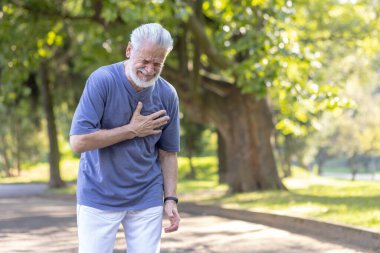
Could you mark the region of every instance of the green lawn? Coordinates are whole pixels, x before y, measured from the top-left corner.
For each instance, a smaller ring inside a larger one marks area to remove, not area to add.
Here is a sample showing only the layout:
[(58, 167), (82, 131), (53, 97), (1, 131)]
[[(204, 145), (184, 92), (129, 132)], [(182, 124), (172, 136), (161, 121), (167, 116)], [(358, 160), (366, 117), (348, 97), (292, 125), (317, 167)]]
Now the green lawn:
[[(247, 210), (266, 211), (283, 214), (320, 219), (333, 222), (369, 228), (380, 231), (380, 183), (371, 181), (355, 181), (331, 179), (314, 176), (303, 170), (296, 168), (294, 177), (283, 180), (289, 191), (273, 191), (255, 192), (232, 195), (226, 195), (228, 187), (217, 183), (217, 162), (215, 157), (202, 157), (194, 159), (194, 164), (197, 168), (197, 180), (185, 179), (189, 171), (187, 158), (179, 157), (179, 179), (178, 190), (181, 201), (193, 201), (200, 203), (218, 205), (228, 208), (234, 208)], [(48, 170), (46, 164), (39, 164), (24, 172), (21, 178), (0, 178), (0, 183), (19, 182), (46, 182), (48, 177)], [(76, 179), (78, 160), (67, 160), (61, 164), (63, 179), (71, 181)], [(54, 192), (75, 194), (75, 185), (71, 185), (68, 189), (55, 190)]]
[[(204, 176), (199, 180), (193, 180), (191, 181), (180, 178), (179, 185), (179, 192), (182, 199), (186, 201), (194, 201), (207, 204), (218, 205), (228, 208), (232, 208), (257, 211), (263, 211), (296, 216), (326, 220), (327, 221), (368, 228), (380, 231), (380, 182), (376, 181), (354, 181), (325, 178), (312, 175), (308, 172), (298, 168), (293, 168), (295, 176), (282, 180), (289, 190), (280, 192), (276, 191), (253, 192), (228, 196), (226, 193), (228, 188), (226, 185), (218, 185), (217, 181), (217, 177), (208, 177), (209, 174), (215, 175), (216, 171), (216, 160), (213, 156), (209, 158), (202, 158), (202, 164), (210, 164), (209, 168), (201, 167), (199, 168)], [(183, 167), (184, 174), (188, 173), (188, 167)]]
[(329, 221), (376, 229), (380, 231), (380, 187), (378, 182), (356, 182), (313, 177), (309, 178), (295, 178), (283, 180), (289, 190), (281, 192), (273, 191), (258, 192), (239, 194), (228, 196), (223, 195), (209, 198), (205, 202), (211, 204), (215, 204), (230, 208), (235, 208), (249, 210), (265, 211), (311, 218), (317, 218)]
[[(33, 165), (27, 166), (29, 165), (24, 165), (20, 176), (10, 177), (0, 177), (0, 183), (33, 183), (48, 182), (49, 176), (49, 168), (47, 163), (39, 163)], [(78, 169), (79, 159), (73, 158), (69, 159), (61, 160), (60, 166), (60, 170), (62, 179), (66, 181), (75, 181), (77, 177), (77, 173)]]

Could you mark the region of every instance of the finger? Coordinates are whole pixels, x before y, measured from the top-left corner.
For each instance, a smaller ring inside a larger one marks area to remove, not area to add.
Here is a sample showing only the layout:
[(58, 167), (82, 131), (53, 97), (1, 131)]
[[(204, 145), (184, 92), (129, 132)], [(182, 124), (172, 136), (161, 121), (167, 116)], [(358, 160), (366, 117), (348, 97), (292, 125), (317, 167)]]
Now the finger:
[(169, 121), (170, 117), (168, 116), (164, 116), (162, 117), (161, 117), (155, 120), (156, 121), (161, 122), (165, 122)]
[(155, 119), (161, 116), (166, 114), (166, 110), (162, 110), (158, 111), (154, 113), (153, 113), (149, 116), (153, 119)]
[(167, 233), (173, 232), (178, 230), (179, 226), (179, 222), (174, 222), (172, 223), (168, 226), (164, 228), (164, 231)]
[(142, 102), (139, 101), (135, 110), (133, 114), (136, 115), (140, 115), (143, 105)]
[(152, 135), (159, 134), (163, 131), (161, 130), (153, 130), (152, 133)]
[(170, 222), (170, 225), (164, 228), (165, 233), (168, 233), (173, 232), (178, 230), (180, 221), (180, 217), (177, 208), (171, 204), (169, 204), (169, 203), (165, 205), (165, 212)]
[(165, 227), (164, 229), (165, 233), (168, 233), (177, 231), (179, 226), (177, 225), (171, 224), (173, 225), (168, 226), (170, 227)]
[(168, 122), (169, 118), (169, 117), (167, 116), (154, 120), (153, 124), (154, 123), (156, 127), (159, 127), (164, 125)]
[(169, 217), (170, 225), (164, 229), (166, 233), (168, 233), (173, 232), (178, 230), (179, 226), (179, 224), (180, 220), (178, 215), (174, 215), (171, 217)]

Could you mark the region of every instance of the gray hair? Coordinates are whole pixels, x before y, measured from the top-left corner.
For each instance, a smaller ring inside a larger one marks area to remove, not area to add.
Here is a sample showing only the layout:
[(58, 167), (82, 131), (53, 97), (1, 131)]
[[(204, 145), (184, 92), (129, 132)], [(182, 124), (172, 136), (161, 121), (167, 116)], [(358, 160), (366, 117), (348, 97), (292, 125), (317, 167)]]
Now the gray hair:
[(173, 46), (173, 40), (169, 32), (159, 24), (157, 23), (147, 23), (149, 24), (144, 24), (138, 27), (133, 30), (130, 37), (131, 43), (135, 48), (140, 48), (141, 44), (146, 42), (151, 43), (160, 47), (163, 48), (167, 49), (167, 53), (168, 53), (172, 50)]

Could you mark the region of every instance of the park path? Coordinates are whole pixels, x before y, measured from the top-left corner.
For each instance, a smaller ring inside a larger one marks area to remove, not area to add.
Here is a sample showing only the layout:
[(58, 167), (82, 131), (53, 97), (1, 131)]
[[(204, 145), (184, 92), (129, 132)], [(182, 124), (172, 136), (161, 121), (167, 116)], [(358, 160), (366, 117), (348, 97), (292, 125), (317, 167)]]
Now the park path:
[[(276, 252), (289, 253), (341, 253), (368, 252), (331, 243), (258, 224), (208, 215), (197, 215), (186, 213), (186, 210), (181, 210), (182, 217), (180, 231), (170, 234), (163, 234), (161, 253), (250, 253), (254, 252), (261, 253), (272, 253)], [(0, 185), (0, 209), (0, 253), (7, 253), (19, 252), (70, 253), (77, 252), (76, 223), (75, 214), (76, 210), (74, 197), (63, 198), (44, 194), (38, 196), (39, 191), (28, 191), (27, 186), (19, 185), (21, 196), (8, 191), (10, 198), (4, 194), (6, 186)], [(125, 252), (125, 244), (121, 228), (117, 235), (114, 252), (118, 253)]]

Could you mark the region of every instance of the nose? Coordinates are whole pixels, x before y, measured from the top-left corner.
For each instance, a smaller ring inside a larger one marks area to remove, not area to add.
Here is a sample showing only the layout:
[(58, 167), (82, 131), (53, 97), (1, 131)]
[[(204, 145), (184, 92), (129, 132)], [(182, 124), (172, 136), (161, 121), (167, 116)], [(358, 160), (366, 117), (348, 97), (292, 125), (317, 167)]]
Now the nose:
[(148, 75), (153, 75), (155, 72), (154, 64), (152, 63), (150, 63), (146, 65), (145, 68), (146, 71)]

